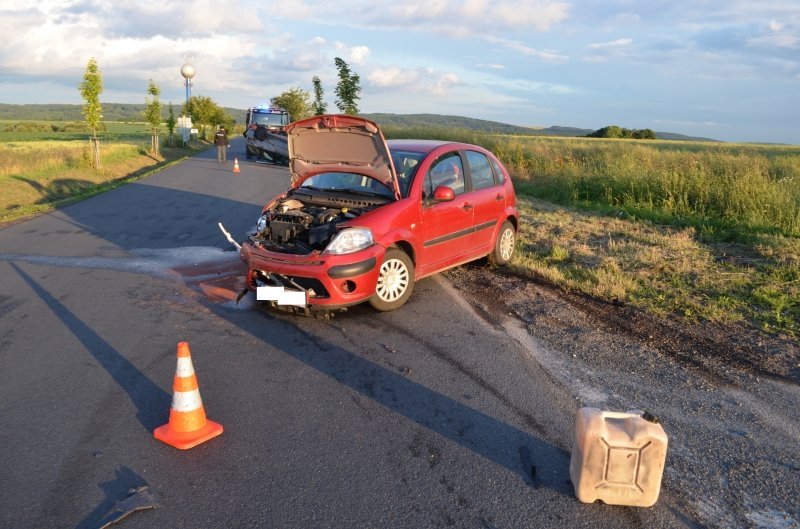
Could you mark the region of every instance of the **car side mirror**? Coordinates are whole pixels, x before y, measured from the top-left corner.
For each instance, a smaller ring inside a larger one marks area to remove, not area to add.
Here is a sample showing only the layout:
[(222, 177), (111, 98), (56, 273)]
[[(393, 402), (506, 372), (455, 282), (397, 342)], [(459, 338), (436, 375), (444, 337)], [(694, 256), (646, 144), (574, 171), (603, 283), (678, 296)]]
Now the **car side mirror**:
[(455, 196), (454, 190), (449, 187), (445, 186), (439, 186), (434, 190), (433, 197), (437, 202), (448, 202), (454, 200)]

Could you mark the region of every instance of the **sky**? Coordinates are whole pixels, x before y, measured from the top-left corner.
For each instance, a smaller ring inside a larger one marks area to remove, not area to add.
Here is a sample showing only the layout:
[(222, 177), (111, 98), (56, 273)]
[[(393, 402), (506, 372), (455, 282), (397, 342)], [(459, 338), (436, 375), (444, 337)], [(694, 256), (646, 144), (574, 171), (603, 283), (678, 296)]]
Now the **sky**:
[(0, 51), (0, 103), (82, 103), (78, 88), (89, 58), (96, 58), (105, 83), (100, 102), (143, 103), (150, 78), (162, 89), (161, 101), (180, 105), (186, 97), (180, 69), (188, 57), (196, 70), (192, 94), (212, 97), (221, 106), (244, 108), (268, 102), (270, 98), (295, 87), (312, 92), (312, 76), (320, 77), (330, 112), (336, 112), (334, 91), (337, 80), (334, 58), (342, 57), (361, 80), (360, 112), (453, 114), (531, 127), (566, 126), (595, 129), (608, 125), (673, 132), (728, 141), (769, 142), (800, 144), (800, 0), (753, 1), (749, 0), (613, 0), (591, 1), (535, 0), (320, 0), (184, 0), (180, 2), (141, 0), (38, 0), (32, 3), (0, 0), (0, 28), (5, 38)]

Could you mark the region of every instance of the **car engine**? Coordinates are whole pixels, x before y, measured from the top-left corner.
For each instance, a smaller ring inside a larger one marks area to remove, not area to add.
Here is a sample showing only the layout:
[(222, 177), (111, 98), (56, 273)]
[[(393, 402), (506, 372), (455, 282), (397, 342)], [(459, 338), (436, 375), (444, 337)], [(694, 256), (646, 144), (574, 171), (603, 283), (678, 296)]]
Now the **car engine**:
[(268, 211), (263, 214), (259, 220), (256, 231), (250, 238), (251, 242), (272, 251), (287, 253), (306, 255), (315, 251), (322, 252), (337, 232), (337, 224), (356, 218), (374, 207), (334, 207), (312, 203), (305, 203), (293, 198), (284, 198)]

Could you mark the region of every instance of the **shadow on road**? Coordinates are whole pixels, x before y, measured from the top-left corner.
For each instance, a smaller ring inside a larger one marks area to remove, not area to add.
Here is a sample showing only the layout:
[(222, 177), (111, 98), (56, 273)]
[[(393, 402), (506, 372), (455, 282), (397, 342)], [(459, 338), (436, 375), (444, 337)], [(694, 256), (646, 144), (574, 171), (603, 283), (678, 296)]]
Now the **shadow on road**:
[(105, 495), (105, 500), (76, 525), (76, 529), (95, 529), (101, 526), (108, 517), (108, 513), (113, 512), (119, 501), (127, 496), (128, 491), (147, 485), (147, 482), (142, 477), (126, 466), (121, 466), (116, 470), (114, 479), (106, 482), (103, 482), (98, 485)]
[[(484, 458), (517, 473), (528, 483), (536, 487), (543, 486), (570, 497), (573, 489), (565, 477), (569, 474), (569, 453), (537, 437), (407, 378), (401, 374), (327, 341), (301, 328), (303, 320), (291, 321), (289, 315), (286, 321), (259, 311), (240, 317), (242, 312), (233, 312), (218, 305), (209, 308), (220, 317), (234, 324), (265, 344), (290, 356), (365, 397), (435, 433), (472, 451)], [(436, 455), (428, 453), (420, 440), (420, 446), (409, 446), (412, 456), (429, 458)], [(298, 343), (298, 337), (309, 345), (304, 347)]]
[(126, 393), (138, 410), (137, 418), (144, 427), (149, 430), (156, 428), (163, 419), (163, 410), (169, 408), (172, 397), (155, 384), (91, 328), (76, 316), (38, 283), (14, 263), (8, 263), (64, 324)]

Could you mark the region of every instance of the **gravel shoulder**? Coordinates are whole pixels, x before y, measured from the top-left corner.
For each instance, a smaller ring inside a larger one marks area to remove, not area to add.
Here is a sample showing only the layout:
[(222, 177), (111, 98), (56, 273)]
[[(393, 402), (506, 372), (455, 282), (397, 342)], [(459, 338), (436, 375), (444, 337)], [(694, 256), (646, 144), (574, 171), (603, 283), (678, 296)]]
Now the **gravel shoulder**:
[(449, 270), (445, 275), (487, 321), (524, 345), (537, 362), (570, 391), (578, 405), (613, 410), (645, 409), (660, 418), (670, 441), (662, 493), (702, 527), (800, 528), (800, 444), (800, 421), (796, 410), (800, 408), (800, 348), (795, 340), (767, 335), (740, 325), (713, 325), (658, 318), (626, 305), (603, 302), (584, 295), (574, 294), (477, 263)]

